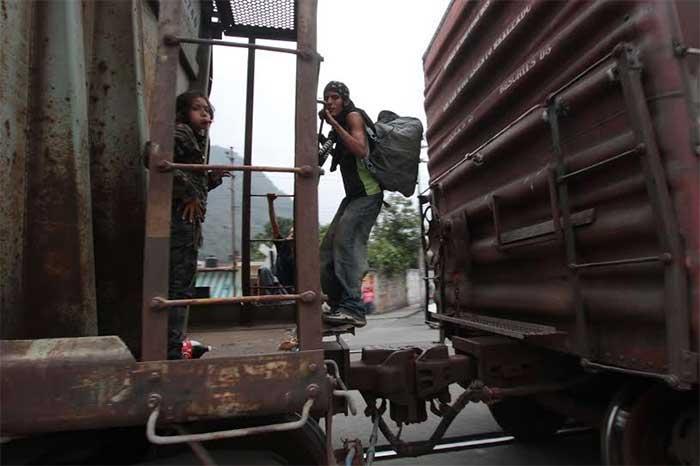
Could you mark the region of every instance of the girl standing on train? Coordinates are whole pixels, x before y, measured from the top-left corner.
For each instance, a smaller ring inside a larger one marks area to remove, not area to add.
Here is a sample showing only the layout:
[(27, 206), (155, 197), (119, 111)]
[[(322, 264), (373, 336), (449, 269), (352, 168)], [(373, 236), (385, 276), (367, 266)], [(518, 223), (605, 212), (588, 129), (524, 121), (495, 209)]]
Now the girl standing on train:
[[(169, 285), (169, 300), (192, 299), (194, 295), (198, 250), (202, 242), (202, 224), (205, 218), (208, 191), (222, 184), (222, 177), (230, 175), (211, 172), (196, 172), (175, 169), (173, 173), (173, 193), (171, 217)], [(195, 164), (205, 164), (207, 160), (208, 140), (208, 132), (213, 120), (214, 110), (206, 95), (198, 91), (188, 91), (178, 96), (176, 102), (176, 120), (174, 154), (173, 159), (174, 163)], [(187, 306), (181, 306), (169, 309), (168, 330), (168, 359), (191, 358), (191, 346), (185, 337), (187, 322)]]

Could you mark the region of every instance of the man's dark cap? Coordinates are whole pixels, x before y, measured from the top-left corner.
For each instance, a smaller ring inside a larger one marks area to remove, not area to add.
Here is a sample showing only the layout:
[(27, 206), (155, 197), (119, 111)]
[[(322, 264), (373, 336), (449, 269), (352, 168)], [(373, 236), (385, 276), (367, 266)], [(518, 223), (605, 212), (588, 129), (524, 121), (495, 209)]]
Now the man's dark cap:
[(339, 94), (342, 98), (346, 100), (350, 100), (350, 95), (348, 87), (343, 83), (339, 81), (330, 81), (325, 87), (323, 93), (324, 95), (329, 92), (335, 92)]

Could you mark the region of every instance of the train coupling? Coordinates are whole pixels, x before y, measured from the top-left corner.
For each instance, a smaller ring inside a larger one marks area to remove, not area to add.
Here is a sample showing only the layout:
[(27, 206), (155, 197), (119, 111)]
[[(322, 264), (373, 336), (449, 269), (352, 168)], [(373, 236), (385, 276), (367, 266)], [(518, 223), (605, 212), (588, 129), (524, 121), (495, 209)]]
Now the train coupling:
[(450, 401), (449, 385), (453, 383), (467, 383), (474, 378), (475, 366), (470, 356), (457, 354), (450, 355), (446, 345), (437, 345), (425, 350), (414, 347), (393, 348), (377, 347), (363, 347), (360, 361), (353, 361), (350, 365), (350, 373), (347, 381), (349, 388), (359, 390), (367, 401), (376, 406), (376, 399), (388, 399), (390, 418), (399, 424), (421, 423), (427, 419), (427, 404), (433, 413), (440, 416)]

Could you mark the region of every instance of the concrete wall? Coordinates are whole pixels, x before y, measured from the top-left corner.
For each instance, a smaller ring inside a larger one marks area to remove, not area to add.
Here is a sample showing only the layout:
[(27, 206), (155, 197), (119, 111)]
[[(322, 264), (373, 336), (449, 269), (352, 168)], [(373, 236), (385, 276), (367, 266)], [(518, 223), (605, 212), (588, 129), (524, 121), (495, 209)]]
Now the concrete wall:
[(422, 277), (422, 272), (418, 269), (409, 269), (403, 274), (398, 274), (394, 276), (387, 276), (373, 271), (367, 274), (363, 283), (365, 286), (374, 284), (375, 294), (375, 312), (380, 313), (387, 312), (411, 305), (417, 305), (423, 302), (424, 288)]
[(406, 271), (406, 286), (407, 304), (410, 305), (420, 304), (424, 301), (425, 290), (423, 278), (423, 272), (419, 269), (410, 269)]

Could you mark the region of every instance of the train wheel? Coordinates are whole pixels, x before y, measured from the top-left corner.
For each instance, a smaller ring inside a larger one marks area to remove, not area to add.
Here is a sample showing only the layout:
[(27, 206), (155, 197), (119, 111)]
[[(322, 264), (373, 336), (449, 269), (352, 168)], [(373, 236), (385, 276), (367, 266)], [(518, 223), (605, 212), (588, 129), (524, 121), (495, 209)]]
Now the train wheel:
[(521, 441), (538, 441), (550, 438), (566, 423), (566, 416), (548, 410), (531, 398), (525, 397), (511, 397), (488, 406), (492, 415), (496, 421), (505, 431)]
[(661, 385), (639, 387), (626, 387), (619, 392), (609, 407), (602, 431), (602, 453), (605, 464), (616, 465), (652, 464), (657, 465), (699, 465), (698, 448), (698, 406), (696, 393), (675, 391)]

